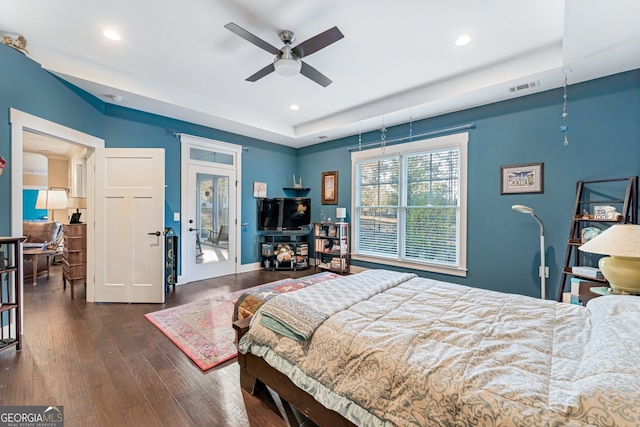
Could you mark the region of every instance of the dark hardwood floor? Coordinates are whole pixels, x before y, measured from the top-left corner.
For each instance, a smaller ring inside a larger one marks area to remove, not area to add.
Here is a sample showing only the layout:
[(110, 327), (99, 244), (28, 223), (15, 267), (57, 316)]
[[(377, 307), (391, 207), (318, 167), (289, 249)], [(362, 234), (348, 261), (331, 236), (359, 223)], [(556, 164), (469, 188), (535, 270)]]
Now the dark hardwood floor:
[(80, 286), (76, 286), (75, 299), (71, 301), (69, 288), (63, 290), (60, 266), (52, 266), (50, 279), (40, 275), (35, 288), (29, 279), (24, 287), (24, 343), (21, 352), (11, 348), (0, 352), (0, 405), (64, 405), (65, 427), (80, 426), (282, 426), (287, 425), (261, 402), (240, 389), (238, 367), (235, 359), (203, 372), (164, 335), (143, 316), (147, 313), (289, 277), (298, 277), (316, 273), (314, 269), (301, 271), (251, 272), (177, 286), (175, 291), (168, 291), (165, 304), (98, 304), (85, 302), (85, 290)]

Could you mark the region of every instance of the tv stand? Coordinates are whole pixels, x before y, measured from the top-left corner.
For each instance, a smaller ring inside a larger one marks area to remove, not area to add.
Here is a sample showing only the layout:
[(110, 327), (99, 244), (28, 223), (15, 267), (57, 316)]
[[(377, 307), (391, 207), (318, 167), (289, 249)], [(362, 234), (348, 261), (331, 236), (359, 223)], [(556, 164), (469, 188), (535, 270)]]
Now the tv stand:
[(261, 254), (261, 267), (266, 270), (303, 270), (309, 268), (309, 230), (302, 230), (300, 231), (281, 231), (265, 232), (260, 235), (259, 249)]

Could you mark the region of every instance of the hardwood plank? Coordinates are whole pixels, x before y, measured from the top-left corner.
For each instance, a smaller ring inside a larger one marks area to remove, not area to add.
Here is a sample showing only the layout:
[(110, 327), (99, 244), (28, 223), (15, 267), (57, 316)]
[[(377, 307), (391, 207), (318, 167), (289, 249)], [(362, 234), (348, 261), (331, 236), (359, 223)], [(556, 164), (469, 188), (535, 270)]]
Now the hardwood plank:
[(57, 365), (53, 357), (47, 364), (36, 365), (34, 362), (33, 387), (33, 400), (34, 404), (39, 405), (56, 406), (61, 405), (62, 399), (59, 383), (59, 378), (57, 372)]
[(163, 423), (157, 417), (155, 412), (149, 403), (146, 401), (126, 409), (123, 415), (127, 426), (163, 427)]
[[(212, 408), (199, 392), (192, 390), (177, 397), (178, 401), (188, 414), (195, 426), (206, 426), (215, 427), (228, 425), (224, 418)], [(248, 425), (248, 421), (243, 424), (235, 424), (239, 427), (244, 425)]]
[[(16, 362), (12, 367), (8, 377), (3, 402), (4, 405), (33, 405), (34, 386), (33, 375), (34, 364), (32, 355), (30, 349), (24, 349), (19, 352)], [(16, 387), (10, 387), (14, 384), (19, 385)], [(14, 351), (12, 348), (6, 351)]]
[(70, 417), (67, 413), (65, 407), (65, 414), (64, 427), (79, 427), (96, 426), (99, 425), (93, 412), (80, 416)]
[(285, 422), (255, 397), (244, 394), (239, 387), (238, 366), (234, 358), (204, 373), (161, 332), (145, 318), (143, 314), (211, 297), (223, 295), (260, 284), (291, 277), (297, 277), (317, 273), (312, 269), (304, 271), (250, 272), (177, 286), (175, 291), (168, 291), (165, 304), (95, 304), (84, 301), (85, 291), (76, 287), (76, 299), (71, 300), (69, 290), (62, 290), (61, 270), (59, 266), (52, 266), (49, 280), (44, 276), (38, 277), (38, 286), (24, 286), (24, 326), (25, 336), (23, 350), (8, 349), (0, 352), (0, 405), (44, 405), (55, 404), (65, 406), (65, 426), (171, 426), (182, 425), (243, 427), (249, 425), (262, 427), (285, 426)]
[(160, 352), (154, 347), (148, 349), (144, 349), (143, 353), (151, 366), (156, 372), (173, 396), (178, 396), (193, 390), (193, 386), (181, 373), (176, 367), (164, 354)]
[[(103, 426), (107, 427), (116, 426), (123, 426), (128, 425), (116, 391), (110, 383), (105, 383), (99, 386), (87, 389), (88, 398), (91, 402), (95, 413), (96, 426)], [(67, 407), (65, 404), (65, 417), (67, 414)], [(76, 415), (72, 411), (70, 415)]]
[(126, 365), (132, 373), (139, 386), (145, 394), (155, 412), (163, 414), (160, 418), (166, 424), (169, 420), (176, 425), (184, 425), (185, 420), (190, 420), (188, 416), (172, 394), (159, 376), (146, 359), (143, 354), (135, 354), (133, 355), (123, 356)]

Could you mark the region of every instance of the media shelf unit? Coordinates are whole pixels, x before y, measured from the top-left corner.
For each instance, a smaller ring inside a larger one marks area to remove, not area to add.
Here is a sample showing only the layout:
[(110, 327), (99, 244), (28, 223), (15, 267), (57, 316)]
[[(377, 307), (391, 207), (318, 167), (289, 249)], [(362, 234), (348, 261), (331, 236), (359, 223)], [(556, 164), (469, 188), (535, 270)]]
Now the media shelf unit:
[(350, 233), (350, 228), (348, 223), (341, 222), (337, 223), (314, 223), (314, 263), (316, 268), (332, 271), (341, 274), (350, 274), (350, 243), (349, 239)]
[(1, 293), (0, 320), (0, 351), (14, 346), (17, 350), (21, 350), (21, 342), (22, 328), (21, 324), (22, 316), (22, 305), (21, 300), (23, 281), (23, 273), (20, 266), (20, 262), (23, 258), (22, 251), (22, 242), (27, 238), (23, 237), (0, 237), (0, 283)]
[(281, 231), (265, 232), (260, 235), (259, 249), (261, 254), (261, 267), (266, 270), (303, 270), (309, 268), (309, 230), (302, 230), (300, 231)]

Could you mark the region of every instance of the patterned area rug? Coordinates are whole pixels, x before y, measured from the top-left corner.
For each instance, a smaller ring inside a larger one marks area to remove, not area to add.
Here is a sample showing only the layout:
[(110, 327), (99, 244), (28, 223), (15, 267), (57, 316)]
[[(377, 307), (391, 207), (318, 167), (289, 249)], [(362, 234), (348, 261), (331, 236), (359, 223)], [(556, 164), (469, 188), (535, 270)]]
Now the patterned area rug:
[(145, 317), (157, 327), (203, 370), (207, 370), (230, 359), (234, 358), (237, 354), (236, 347), (234, 343), (235, 334), (232, 327), (232, 317), (234, 313), (234, 301), (248, 293), (255, 295), (262, 293), (270, 295), (274, 293), (280, 293), (300, 288), (301, 286), (292, 286), (288, 285), (303, 283), (303, 287), (335, 277), (332, 273), (320, 273), (296, 279), (286, 279), (235, 292), (219, 297), (213, 297), (171, 308), (146, 314)]

